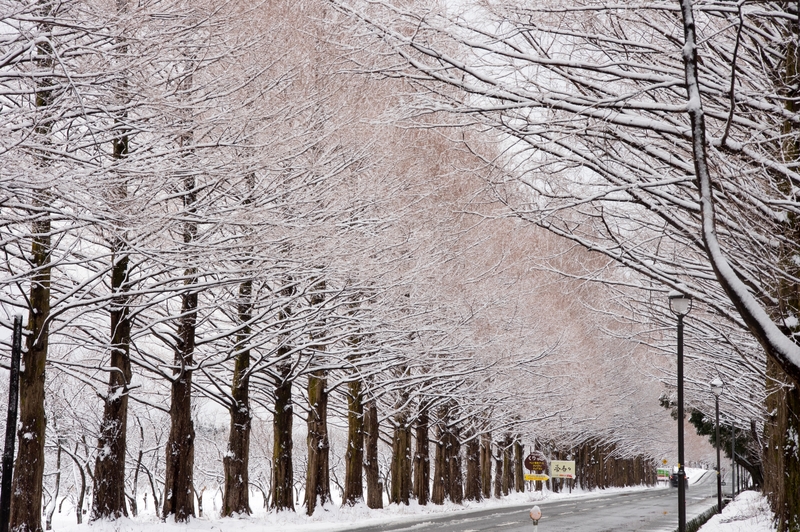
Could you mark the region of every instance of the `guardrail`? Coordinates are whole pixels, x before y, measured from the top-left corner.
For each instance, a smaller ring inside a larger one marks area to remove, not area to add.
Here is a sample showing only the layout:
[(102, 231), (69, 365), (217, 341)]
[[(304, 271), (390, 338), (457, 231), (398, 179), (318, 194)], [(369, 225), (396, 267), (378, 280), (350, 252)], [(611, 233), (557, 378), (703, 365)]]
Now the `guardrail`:
[[(718, 513), (716, 503), (715, 505), (688, 522), (686, 525), (686, 532), (696, 532), (712, 517)], [(723, 509), (730, 501), (730, 499), (723, 499), (722, 504)], [(677, 527), (674, 532), (678, 532)]]

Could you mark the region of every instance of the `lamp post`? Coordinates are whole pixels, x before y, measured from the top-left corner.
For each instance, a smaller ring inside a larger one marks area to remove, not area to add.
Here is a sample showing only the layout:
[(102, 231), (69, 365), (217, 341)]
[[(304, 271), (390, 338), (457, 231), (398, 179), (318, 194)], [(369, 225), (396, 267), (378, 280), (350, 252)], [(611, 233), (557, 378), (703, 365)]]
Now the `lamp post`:
[(720, 456), (720, 437), (719, 402), (719, 398), (723, 389), (723, 382), (718, 377), (711, 381), (710, 386), (712, 391), (715, 396), (715, 408), (716, 420), (715, 427), (716, 435), (715, 439), (716, 445), (716, 454), (717, 462), (716, 466), (717, 478), (717, 483), (718, 513), (722, 513), (722, 496), (721, 479)]
[(683, 383), (684, 379), (683, 370), (683, 319), (690, 311), (692, 307), (692, 297), (679, 291), (673, 291), (668, 294), (670, 311), (678, 318), (677, 331), (677, 357), (678, 373), (677, 377), (678, 399), (678, 471), (677, 475), (678, 487), (678, 511), (679, 523), (678, 532), (686, 532), (686, 514), (685, 499), (686, 495), (684, 453), (684, 397)]

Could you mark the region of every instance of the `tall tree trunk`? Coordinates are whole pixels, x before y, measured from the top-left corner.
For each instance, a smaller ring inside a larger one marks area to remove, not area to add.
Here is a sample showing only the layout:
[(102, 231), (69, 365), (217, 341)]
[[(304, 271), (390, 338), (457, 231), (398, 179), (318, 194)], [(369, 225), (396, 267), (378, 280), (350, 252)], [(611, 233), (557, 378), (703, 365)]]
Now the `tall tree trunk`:
[[(289, 510), (294, 512), (293, 475), (292, 457), (293, 439), (292, 431), (293, 415), (291, 368), (291, 361), (286, 361), (281, 363), (277, 370), (279, 379), (275, 391), (275, 408), (273, 416), (273, 431), (274, 435), (273, 454), (273, 471), (272, 500), (271, 507), (279, 511)], [(289, 348), (283, 345), (278, 352), (278, 358), (288, 356)]]
[(481, 435), (480, 444), (481, 485), (482, 495), (485, 500), (491, 498), (492, 488), (492, 447), (491, 433), (485, 433)]
[(519, 436), (516, 436), (514, 443), (514, 478), (515, 482), (514, 484), (516, 492), (524, 492), (524, 487), (523, 460), (523, 447)]
[[(173, 514), (175, 522), (186, 522), (195, 515), (194, 509), (193, 484), (194, 448), (195, 433), (191, 413), (192, 371), (195, 341), (196, 314), (198, 295), (193, 291), (187, 291), (182, 296), (181, 318), (179, 318), (178, 341), (175, 352), (175, 371), (171, 389), (170, 417), (171, 425), (166, 447), (165, 476), (165, 493), (163, 501), (163, 519)], [(192, 284), (196, 269), (190, 267), (187, 271), (187, 283)]]
[(380, 480), (378, 457), (379, 425), (377, 404), (374, 398), (368, 401), (365, 411), (365, 453), (364, 470), (366, 475), (367, 493), (367, 506), (372, 509), (378, 509), (383, 508), (383, 486)]
[[(292, 455), (293, 451), (293, 434), (292, 365), (290, 339), (288, 333), (283, 333), (283, 343), (278, 347), (277, 354), (276, 382), (274, 391), (275, 405), (273, 415), (273, 462), (271, 500), (271, 507), (279, 511), (295, 511), (294, 504), (294, 487)], [(284, 299), (283, 308), (280, 314), (281, 328), (285, 329), (292, 312), (291, 298), (296, 294), (296, 288), (292, 279), (287, 279), (285, 286), (281, 289), (280, 296)]]
[[(307, 393), (309, 401), (309, 410), (307, 420), (307, 471), (305, 500), (307, 515), (312, 515), (318, 503), (323, 506), (331, 500), (329, 472), (329, 456), (330, 446), (327, 427), (327, 415), (328, 397), (326, 371), (317, 369), (308, 378)], [(313, 284), (310, 300), (311, 310), (317, 313), (311, 335), (313, 339), (320, 340), (325, 334), (324, 304), (326, 284), (324, 279), (320, 278)], [(318, 344), (311, 347), (310, 357), (311, 363), (315, 364), (314, 360), (322, 356), (325, 349), (324, 345)]]
[[(175, 522), (188, 522), (194, 515), (194, 485), (193, 478), (195, 433), (191, 413), (192, 381), (196, 340), (196, 329), (198, 302), (197, 280), (198, 271), (195, 247), (198, 235), (197, 210), (197, 183), (195, 175), (188, 170), (189, 174), (184, 176), (182, 193), (183, 209), (181, 213), (183, 237), (183, 250), (187, 266), (184, 272), (184, 286), (181, 296), (181, 311), (178, 320), (174, 358), (175, 366), (171, 388), (170, 418), (171, 424), (166, 447), (165, 476), (165, 492), (162, 517), (166, 519), (173, 514)], [(194, 152), (193, 132), (190, 128), (183, 131), (178, 139), (184, 158), (188, 159)], [(195, 64), (192, 59), (187, 59), (184, 75), (179, 84), (179, 88), (187, 93), (192, 90)], [(192, 119), (187, 112), (186, 121), (190, 125)]]
[(426, 405), (421, 404), (418, 416), (415, 424), (416, 444), (416, 448), (414, 456), (413, 487), (413, 494), (419, 505), (427, 505), (430, 498), (430, 470), (429, 441), (429, 413)]
[(607, 486), (605, 480), (605, 456), (604, 449), (602, 444), (597, 444), (595, 448), (595, 456), (596, 482), (597, 486), (601, 489), (605, 489)]
[(449, 474), (448, 495), (451, 501), (460, 505), (463, 501), (463, 481), (460, 434), (458, 427), (450, 426), (447, 432), (447, 442), (446, 449)]
[(404, 410), (395, 415), (394, 421), (393, 450), (391, 468), (391, 498), (390, 502), (397, 504), (403, 504), (408, 505), (410, 501), (411, 487), (411, 433), (408, 421), (408, 415)]
[[(26, 342), (26, 348), (22, 355), (19, 388), (18, 450), (13, 472), (9, 526), (11, 532), (41, 532), (41, 510), (43, 485), (46, 419), (44, 406), (45, 392), (45, 367), (48, 353), (51, 279), (51, 217), (45, 208), (49, 203), (46, 189), (34, 190), (34, 205), (38, 211), (31, 225), (31, 254), (30, 265), (33, 272), (30, 282), (29, 307)], [(37, 46), (37, 55), (42, 58), (35, 63), (44, 71), (50, 71), (54, 65), (54, 52), (48, 39), (42, 39)], [(36, 89), (35, 106), (40, 110), (52, 105), (54, 96), (51, 90)], [(38, 125), (33, 129), (42, 145), (48, 144), (51, 131), (49, 125)], [(41, 82), (41, 86), (48, 86), (53, 82), (45, 77)], [(48, 124), (49, 120), (41, 120), (41, 124)]]
[[(198, 268), (190, 267), (185, 270), (186, 279), (184, 291), (181, 297), (181, 313), (178, 320), (177, 339), (174, 362), (175, 367), (171, 390), (170, 417), (171, 425), (166, 447), (165, 476), (165, 495), (163, 501), (163, 519), (173, 514), (175, 522), (186, 522), (195, 515), (194, 508), (193, 485), (194, 447), (195, 434), (191, 412), (192, 378), (194, 361), (193, 357), (195, 348), (198, 295), (195, 287)], [(194, 216), (196, 208), (195, 178), (192, 176), (185, 178), (184, 206), (186, 214), (190, 219)], [(190, 244), (197, 239), (197, 223), (191, 220), (184, 225), (184, 244)]]
[[(770, 414), (764, 425), (764, 486), (777, 519), (778, 532), (800, 532), (800, 443), (797, 438), (800, 433), (800, 382), (787, 373), (771, 354), (767, 352), (767, 392), (766, 409)], [(782, 84), (781, 90), (788, 114), (794, 116), (800, 111), (800, 38), (800, 19), (791, 24), (791, 31), (787, 38), (785, 65), (780, 72)], [(800, 268), (795, 259), (800, 242), (800, 218), (796, 212), (789, 212), (783, 224), (784, 242), (782, 254), (785, 258), (782, 264), (790, 276), (796, 279), (800, 272)], [(800, 283), (785, 280), (779, 286), (780, 315), (775, 318), (778, 323), (785, 323), (784, 318), (800, 314)], [(798, 139), (798, 127), (793, 120), (785, 119), (782, 125), (783, 140), (781, 157), (786, 161), (800, 161), (800, 143)], [(795, 184), (778, 175), (780, 190), (789, 197), (796, 197)], [(796, 340), (800, 327), (795, 326), (792, 331)], [(800, 7), (795, 1), (795, 8)]]
[(249, 479), (248, 475), (249, 453), (252, 414), (249, 401), (249, 381), (250, 351), (248, 344), (250, 340), (251, 328), (248, 324), (252, 317), (253, 306), (252, 297), (252, 280), (246, 280), (239, 285), (237, 311), (240, 327), (235, 348), (236, 352), (231, 390), (233, 402), (230, 408), (230, 427), (227, 453), (223, 459), (224, 475), (224, 486), (221, 516), (226, 517), (236, 514), (243, 515), (252, 513), (249, 503)]
[(308, 379), (308, 385), (309, 411), (307, 421), (308, 432), (307, 439), (307, 451), (308, 449), (306, 492), (306, 512), (308, 516), (313, 514), (317, 504), (323, 505), (331, 500), (329, 473), (329, 444), (327, 426), (327, 412), (328, 394), (326, 388), (326, 381), (325, 372), (320, 370), (311, 374)]
[(514, 485), (514, 481), (513, 460), (512, 456), (513, 450), (513, 443), (510, 435), (506, 435), (502, 445), (503, 446), (502, 453), (503, 467), (502, 490), (504, 496), (510, 495), (509, 494)]
[[(94, 473), (95, 484), (90, 520), (105, 519), (114, 519), (127, 515), (125, 500), (125, 465), (127, 437), (128, 392), (132, 376), (130, 357), (131, 328), (128, 292), (130, 288), (128, 246), (123, 238), (116, 238), (111, 244), (112, 256), (110, 281), (113, 298), (109, 307), (110, 315), (110, 368), (107, 392), (104, 398), (103, 415), (100, 426)], [(126, 117), (124, 113), (115, 120), (115, 124), (123, 133), (112, 140), (112, 157), (115, 162), (123, 161), (129, 154), (129, 136), (124, 133)], [(109, 191), (113, 204), (122, 205), (128, 196), (127, 186), (122, 182)], [(127, 0), (117, 0), (117, 10), (121, 14), (127, 10)], [(123, 39), (118, 43), (120, 55), (127, 53), (127, 44)], [(119, 93), (126, 93), (124, 82)]]
[(481, 444), (480, 439), (477, 435), (473, 435), (466, 444), (466, 472), (465, 495), (466, 500), (475, 501), (480, 501), (482, 498), (481, 458)]
[(33, 223), (32, 265), (37, 268), (32, 278), (29, 298), (30, 308), (27, 327), (29, 332), (26, 338), (26, 349), (22, 355), (22, 370), (20, 374), (20, 384), (18, 446), (11, 491), (11, 509), (8, 529), (13, 532), (41, 531), (41, 510), (46, 420), (44, 405), (45, 387), (45, 368), (48, 348), (50, 303), (50, 217), (46, 214)]
[(800, 432), (800, 383), (793, 382), (774, 359), (768, 355), (767, 360), (767, 393), (766, 408), (770, 414), (765, 423), (764, 462), (764, 492), (768, 494), (772, 508), (778, 520), (777, 527), (778, 532), (800, 532), (800, 448), (797, 437)]
[(446, 434), (443, 428), (440, 419), (437, 431), (437, 439), (435, 443), (434, 468), (432, 495), (431, 501), (437, 505), (443, 505), (447, 495), (447, 487), (449, 484), (449, 469), (447, 461), (446, 448)]
[(347, 450), (345, 454), (345, 479), (343, 499), (343, 504), (352, 506), (363, 500), (363, 482), (364, 442), (364, 412), (362, 384), (361, 380), (355, 379), (349, 383), (347, 396), (348, 406), (348, 439)]
[(443, 504), (445, 499), (449, 499), (454, 502), (460, 503), (463, 499), (463, 477), (461, 473), (460, 444), (456, 428), (451, 425), (451, 405), (447, 404), (440, 407), (437, 423), (437, 439), (435, 452), (432, 503), (437, 504)]
[(501, 498), (503, 495), (503, 480), (504, 476), (503, 469), (503, 458), (504, 454), (501, 445), (497, 444), (497, 453), (493, 455), (495, 463), (495, 471), (494, 494), (495, 498)]
[(114, 519), (127, 515), (125, 500), (125, 466), (127, 439), (128, 392), (132, 376), (130, 356), (130, 343), (131, 327), (127, 293), (129, 288), (128, 271), (129, 260), (125, 243), (118, 240), (114, 247), (113, 264), (111, 272), (111, 291), (115, 294), (110, 307), (111, 345), (111, 357), (108, 390), (104, 398), (104, 406), (94, 470), (95, 485), (91, 516), (90, 520), (105, 519)]

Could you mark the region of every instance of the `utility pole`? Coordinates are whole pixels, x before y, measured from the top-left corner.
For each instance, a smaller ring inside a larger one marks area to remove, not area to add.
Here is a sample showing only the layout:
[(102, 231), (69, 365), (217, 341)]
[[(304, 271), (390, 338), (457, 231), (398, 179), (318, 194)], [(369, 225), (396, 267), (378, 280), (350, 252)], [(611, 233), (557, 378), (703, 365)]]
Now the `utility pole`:
[(735, 444), (736, 430), (735, 423), (732, 422), (732, 428), (731, 432), (732, 436), (731, 451), (732, 463), (731, 476), (732, 474), (731, 482), (732, 498), (735, 498), (736, 494), (736, 449)]

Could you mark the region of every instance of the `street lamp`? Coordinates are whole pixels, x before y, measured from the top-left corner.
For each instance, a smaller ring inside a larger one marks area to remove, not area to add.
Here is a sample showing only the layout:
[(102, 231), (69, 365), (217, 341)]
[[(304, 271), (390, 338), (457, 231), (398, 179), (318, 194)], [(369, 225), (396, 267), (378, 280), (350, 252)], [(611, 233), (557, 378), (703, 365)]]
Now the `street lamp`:
[(678, 505), (679, 525), (678, 532), (686, 532), (685, 484), (684, 445), (684, 410), (683, 383), (684, 379), (683, 370), (683, 319), (692, 309), (692, 300), (691, 296), (678, 291), (672, 291), (668, 294), (670, 311), (678, 318), (677, 336), (678, 376), (678, 399), (678, 464), (679, 468), (677, 473), (678, 489)]
[(723, 390), (723, 382), (718, 377), (711, 381), (710, 386), (712, 391), (715, 396), (716, 432), (716, 446), (717, 462), (716, 466), (717, 478), (717, 483), (718, 513), (722, 513), (722, 495), (721, 480), (720, 457), (720, 437), (719, 428), (720, 424), (719, 417), (719, 398)]

